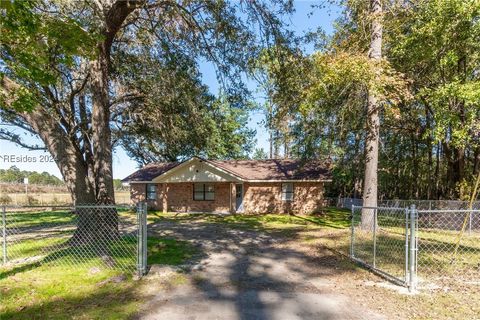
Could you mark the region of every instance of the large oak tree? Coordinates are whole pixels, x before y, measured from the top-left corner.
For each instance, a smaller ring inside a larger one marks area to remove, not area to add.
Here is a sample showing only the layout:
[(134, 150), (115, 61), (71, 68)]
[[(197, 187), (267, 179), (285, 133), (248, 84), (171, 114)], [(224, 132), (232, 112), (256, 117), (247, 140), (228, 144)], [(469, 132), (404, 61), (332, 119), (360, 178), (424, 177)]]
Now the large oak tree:
[[(1, 85), (2, 91), (2, 123), (21, 128), (38, 136), (55, 159), (75, 203), (114, 203), (112, 171), (112, 126), (137, 119), (129, 116), (141, 109), (146, 94), (134, 83), (126, 81), (133, 68), (122, 68), (123, 64), (131, 63), (130, 56), (141, 58), (142, 52), (148, 52), (148, 57), (160, 62), (187, 63), (198, 69), (200, 61), (209, 61), (221, 82), (225, 99), (229, 103), (240, 101), (247, 93), (242, 78), (248, 62), (263, 47), (285, 39), (278, 16), (291, 10), (290, 2), (276, 1), (266, 3), (258, 1), (161, 1), (132, 0), (128, 1), (88, 1), (65, 3), (50, 1), (41, 2), (33, 1), (25, 2), (15, 1), (7, 6), (1, 21), (2, 34), (11, 35), (2, 39), (1, 58), (3, 65)], [(40, 149), (44, 146), (29, 146), (10, 127), (2, 126), (0, 137), (33, 149)]]
[[(147, 147), (156, 147), (151, 137), (162, 128), (142, 130), (139, 124), (149, 114), (161, 115), (163, 107), (157, 108), (151, 102), (165, 94), (156, 90), (146, 91), (138, 82), (143, 79), (157, 80), (161, 88), (163, 79), (151, 75), (169, 70), (165, 66), (183, 66), (198, 71), (200, 62), (209, 62), (221, 84), (221, 98), (227, 107), (244, 103), (248, 93), (243, 82), (248, 63), (264, 47), (286, 39), (279, 16), (292, 10), (290, 1), (226, 1), (208, 0), (186, 1), (137, 0), (60, 2), (31, 0), (2, 3), (5, 9), (0, 17), (1, 39), (0, 60), (2, 64), (0, 84), (1, 121), (0, 138), (9, 140), (30, 149), (45, 149), (53, 156), (75, 203), (115, 204), (112, 171), (112, 154), (115, 143), (127, 143), (143, 135), (148, 141)], [(117, 234), (117, 215), (115, 210), (96, 210), (92, 216), (89, 212), (79, 212), (78, 228), (74, 238), (76, 243)], [(181, 91), (187, 86), (179, 86), (166, 92), (178, 96), (191, 94), (195, 96), (192, 103), (203, 102), (200, 97), (205, 95), (202, 89), (188, 93)], [(39, 138), (43, 145), (29, 145), (14, 129), (19, 128)], [(184, 119), (202, 116), (194, 107), (182, 105), (177, 109)], [(176, 80), (194, 83), (198, 77), (198, 72), (180, 72)], [(171, 102), (169, 113), (164, 119), (171, 122), (177, 114)], [(151, 68), (135, 68), (135, 64), (142, 64), (148, 60), (152, 61)], [(182, 103), (189, 99), (170, 98), (165, 99)], [(127, 150), (132, 154), (146, 146), (140, 144), (139, 148)], [(235, 135), (235, 127), (225, 131)], [(169, 125), (175, 128), (179, 122)], [(222, 153), (228, 157), (228, 150)]]

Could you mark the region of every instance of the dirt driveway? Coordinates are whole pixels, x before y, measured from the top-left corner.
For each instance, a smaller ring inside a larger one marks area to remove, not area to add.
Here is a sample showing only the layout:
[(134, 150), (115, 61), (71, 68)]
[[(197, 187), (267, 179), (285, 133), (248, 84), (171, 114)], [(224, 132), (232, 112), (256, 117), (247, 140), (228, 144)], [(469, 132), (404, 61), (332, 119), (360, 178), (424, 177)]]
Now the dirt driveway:
[[(149, 232), (156, 235), (190, 241), (201, 251), (186, 273), (187, 280), (166, 290), (159, 290), (143, 308), (140, 318), (145, 319), (314, 319), (386, 319), (387, 317), (376, 312), (372, 312), (353, 297), (350, 291), (342, 289), (344, 283), (357, 271), (353, 267), (343, 267), (341, 259), (326, 250), (312, 253), (310, 249), (295, 246), (295, 242), (287, 237), (249, 230), (233, 229), (225, 224), (194, 222), (186, 220), (182, 222), (162, 221), (149, 226)], [(347, 287), (352, 288), (350, 282)]]

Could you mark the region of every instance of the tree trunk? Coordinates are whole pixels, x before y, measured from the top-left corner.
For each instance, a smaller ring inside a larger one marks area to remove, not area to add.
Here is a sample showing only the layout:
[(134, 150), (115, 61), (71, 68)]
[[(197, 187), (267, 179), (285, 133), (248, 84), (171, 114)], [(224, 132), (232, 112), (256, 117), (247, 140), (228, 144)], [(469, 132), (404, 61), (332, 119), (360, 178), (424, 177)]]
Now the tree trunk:
[(94, 189), (89, 180), (88, 175), (88, 168), (78, 147), (71, 137), (69, 137), (52, 116), (50, 112), (41, 107), (39, 107), (30, 113), (24, 113), (23, 117), (36, 132), (38, 132), (39, 136), (54, 159), (62, 175), (67, 187), (71, 194), (73, 204), (90, 203), (95, 203), (95, 197)]
[(479, 169), (480, 163), (480, 147), (476, 147), (474, 150), (473, 161), (472, 174), (473, 176), (477, 175)]
[[(117, 33), (128, 15), (136, 9), (144, 1), (115, 1), (106, 14), (103, 33), (104, 37), (97, 45), (97, 57), (90, 62), (90, 88), (92, 95), (92, 136), (93, 170), (95, 185), (95, 193), (97, 204), (115, 205), (113, 182), (112, 163), (112, 146), (110, 124), (109, 74), (110, 54), (112, 44)], [(118, 215), (115, 207), (100, 207), (96, 208), (81, 208), (77, 210), (78, 218), (77, 228), (73, 239), (80, 243), (100, 241), (107, 241), (118, 237)]]
[[(365, 148), (365, 172), (363, 196), (363, 205), (366, 207), (377, 207), (378, 178), (378, 163), (379, 141), (379, 130), (380, 124), (378, 100), (373, 91), (369, 89), (368, 95), (367, 116), (367, 129)], [(371, 0), (371, 13), (373, 17), (371, 32), (371, 41), (370, 45), (369, 58), (375, 63), (380, 61), (382, 57), (382, 34), (383, 30), (382, 21), (382, 6), (380, 0)], [(361, 220), (362, 228), (371, 229), (374, 224), (373, 210), (363, 210)]]
[(92, 94), (92, 130), (93, 150), (94, 168), (93, 168), (96, 187), (97, 202), (103, 204), (115, 204), (114, 196), (112, 166), (112, 148), (110, 124), (110, 115), (108, 89), (109, 84), (108, 77), (108, 57), (105, 51), (105, 47), (102, 43), (99, 47), (98, 58), (90, 63), (91, 88)]
[(442, 152), (441, 148), (441, 144), (439, 141), (437, 144), (436, 150), (436, 154), (435, 175), (435, 184), (436, 196), (436, 200), (439, 200), (441, 196), (440, 187), (440, 153)]

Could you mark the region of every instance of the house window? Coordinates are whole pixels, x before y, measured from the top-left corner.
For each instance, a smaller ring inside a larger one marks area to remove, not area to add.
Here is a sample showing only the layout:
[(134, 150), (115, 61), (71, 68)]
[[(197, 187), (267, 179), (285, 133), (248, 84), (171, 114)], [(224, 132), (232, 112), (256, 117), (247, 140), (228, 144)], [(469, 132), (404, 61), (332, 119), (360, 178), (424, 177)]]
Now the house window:
[(157, 185), (155, 184), (147, 184), (146, 195), (147, 200), (156, 200), (157, 198)]
[(282, 200), (285, 201), (292, 201), (293, 199), (294, 192), (293, 183), (282, 183)]
[(214, 186), (213, 184), (195, 183), (194, 186), (194, 190), (193, 199), (196, 200), (203, 201), (210, 200), (214, 200)]

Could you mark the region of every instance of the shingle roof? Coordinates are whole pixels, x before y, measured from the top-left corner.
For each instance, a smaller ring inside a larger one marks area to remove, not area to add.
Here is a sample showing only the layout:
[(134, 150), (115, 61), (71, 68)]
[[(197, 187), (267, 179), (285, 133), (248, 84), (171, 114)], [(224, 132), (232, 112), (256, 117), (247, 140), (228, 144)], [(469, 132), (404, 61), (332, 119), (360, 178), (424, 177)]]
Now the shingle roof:
[(234, 174), (246, 180), (315, 180), (330, 179), (331, 175), (330, 171), (329, 164), (318, 161), (310, 161), (303, 164), (300, 160), (286, 159), (269, 159), (267, 160), (229, 160), (225, 161), (213, 160), (205, 160), (208, 162), (218, 167)]
[(181, 162), (168, 162), (164, 163), (153, 163), (149, 164), (138, 170), (132, 174), (121, 180), (124, 182), (135, 181), (150, 181), (156, 177), (164, 173), (177, 166)]
[[(330, 163), (316, 160), (305, 162), (299, 160), (289, 159), (248, 160), (202, 160), (214, 166), (230, 173), (244, 180), (324, 180), (331, 179), (331, 174)], [(173, 168), (181, 163), (178, 162), (171, 162), (169, 163), (157, 163), (148, 165), (122, 180), (123, 181), (149, 181)]]

